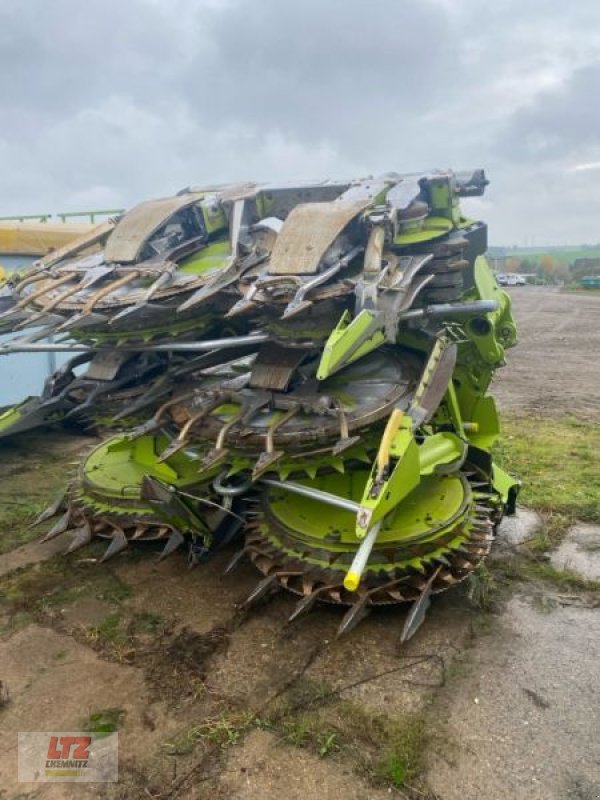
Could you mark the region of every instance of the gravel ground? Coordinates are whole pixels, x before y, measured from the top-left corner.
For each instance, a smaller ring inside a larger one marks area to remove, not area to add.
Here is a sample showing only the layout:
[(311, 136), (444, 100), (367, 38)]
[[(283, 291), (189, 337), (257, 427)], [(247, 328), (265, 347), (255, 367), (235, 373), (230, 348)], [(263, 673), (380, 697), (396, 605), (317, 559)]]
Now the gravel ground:
[(520, 413), (550, 415), (572, 414), (585, 419), (600, 420), (600, 295), (561, 291), (550, 288), (528, 286), (509, 289), (513, 302), (513, 312), (517, 323), (519, 343), (507, 353), (507, 368), (497, 371), (493, 389), (501, 408)]

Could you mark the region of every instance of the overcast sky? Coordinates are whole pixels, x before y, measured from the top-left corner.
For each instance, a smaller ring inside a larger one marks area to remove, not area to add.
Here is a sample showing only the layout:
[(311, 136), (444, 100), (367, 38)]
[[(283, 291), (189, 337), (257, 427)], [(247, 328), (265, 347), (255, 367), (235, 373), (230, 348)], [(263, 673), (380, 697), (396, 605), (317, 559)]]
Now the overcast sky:
[(186, 185), (249, 179), (266, 181), (363, 175), (387, 171), (412, 171), (434, 167), (485, 168), (491, 181), (484, 199), (471, 201), (467, 209), (489, 221), (492, 244), (600, 242), (600, 3), (596, 0), (215, 0), (0, 0), (0, 214), (31, 213), (127, 206), (145, 198), (172, 193)]

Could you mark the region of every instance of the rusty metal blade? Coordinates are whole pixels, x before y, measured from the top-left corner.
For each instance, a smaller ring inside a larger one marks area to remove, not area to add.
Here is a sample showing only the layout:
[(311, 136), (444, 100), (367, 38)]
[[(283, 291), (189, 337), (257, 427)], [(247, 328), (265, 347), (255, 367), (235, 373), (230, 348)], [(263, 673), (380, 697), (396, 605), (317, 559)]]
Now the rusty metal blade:
[(248, 609), (257, 603), (268, 594), (281, 588), (278, 582), (277, 574), (273, 574), (261, 580), (242, 604), (243, 609)]
[(370, 613), (371, 607), (368, 602), (369, 598), (366, 593), (351, 606), (344, 616), (337, 631), (337, 638), (348, 633), (352, 630)]
[(35, 520), (31, 523), (30, 527), (32, 528), (53, 517), (61, 510), (65, 507), (66, 495), (63, 493), (53, 501), (51, 505), (41, 512)]
[(427, 610), (431, 602), (431, 596), (433, 584), (442, 567), (440, 566), (434, 572), (427, 582), (418, 600), (414, 602), (409, 612), (402, 631), (401, 638), (402, 643), (408, 641), (418, 630), (424, 622)]
[(70, 505), (65, 512), (50, 530), (45, 535), (40, 542), (44, 543), (63, 533), (68, 529), (71, 519), (72, 510)]
[(73, 552), (90, 543), (93, 537), (92, 530), (89, 521), (86, 521), (83, 526), (75, 530), (73, 538), (66, 551), (67, 554)]
[(114, 531), (111, 541), (100, 561), (104, 562), (126, 549), (128, 546), (128, 540), (123, 530), (117, 527)]
[(223, 571), (223, 575), (231, 573), (239, 564), (242, 560), (246, 554), (246, 549), (244, 548), (233, 555), (232, 559), (228, 563)]
[(174, 530), (167, 541), (159, 556), (159, 562), (177, 550), (185, 541), (184, 536), (178, 531)]

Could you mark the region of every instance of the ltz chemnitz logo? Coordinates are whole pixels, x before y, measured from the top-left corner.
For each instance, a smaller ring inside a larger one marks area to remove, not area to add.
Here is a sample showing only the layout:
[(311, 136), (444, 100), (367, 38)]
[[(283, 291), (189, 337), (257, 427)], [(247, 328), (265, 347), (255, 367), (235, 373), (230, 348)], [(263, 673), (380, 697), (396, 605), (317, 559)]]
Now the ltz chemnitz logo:
[(92, 736), (55, 736), (50, 736), (45, 771), (47, 776), (55, 776), (60, 775), (76, 777), (83, 775), (82, 771), (88, 767), (90, 756), (90, 746), (92, 742)]
[(18, 778), (20, 782), (116, 782), (118, 778), (118, 733), (58, 732), (20, 732), (18, 736)]

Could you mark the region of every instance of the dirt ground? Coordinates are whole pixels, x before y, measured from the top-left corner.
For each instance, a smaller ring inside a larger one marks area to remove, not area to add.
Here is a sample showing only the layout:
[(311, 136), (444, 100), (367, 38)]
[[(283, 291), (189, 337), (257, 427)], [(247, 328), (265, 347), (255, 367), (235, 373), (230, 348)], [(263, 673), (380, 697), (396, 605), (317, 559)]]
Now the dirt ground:
[[(61, 539), (40, 545), (10, 503), (35, 512), (64, 480), (72, 462), (90, 441), (47, 433), (1, 449), (0, 473), (3, 510), (0, 572), (0, 800), (80, 798), (169, 798), (181, 800), (302, 800), (406, 798), (410, 800), (600, 800), (600, 612), (593, 596), (561, 591), (548, 584), (519, 582), (510, 596), (484, 610), (474, 606), (464, 587), (436, 598), (425, 624), (408, 644), (399, 642), (406, 610), (392, 609), (373, 613), (346, 637), (335, 639), (340, 613), (321, 607), (293, 625), (285, 625), (295, 600), (282, 593), (247, 614), (238, 605), (257, 583), (256, 571), (245, 562), (226, 577), (221, 573), (232, 553), (223, 553), (203, 567), (188, 571), (183, 555), (158, 563), (153, 552), (129, 551), (102, 565), (96, 544), (61, 559), (55, 555)], [(521, 339), (496, 387), (502, 408), (597, 418), (600, 387), (600, 299), (528, 287), (512, 290)], [(119, 730), (119, 782), (115, 784), (18, 784), (17, 779), (17, 731), (84, 730), (101, 717)], [(500, 553), (519, 549), (514, 524), (506, 529)]]
[(494, 385), (494, 392), (502, 408), (520, 413), (530, 413), (554, 416), (569, 413), (584, 419), (599, 420), (600, 413), (600, 295), (560, 291), (559, 289), (528, 286), (510, 289), (519, 337), (519, 344), (507, 352), (507, 367), (498, 371)]

